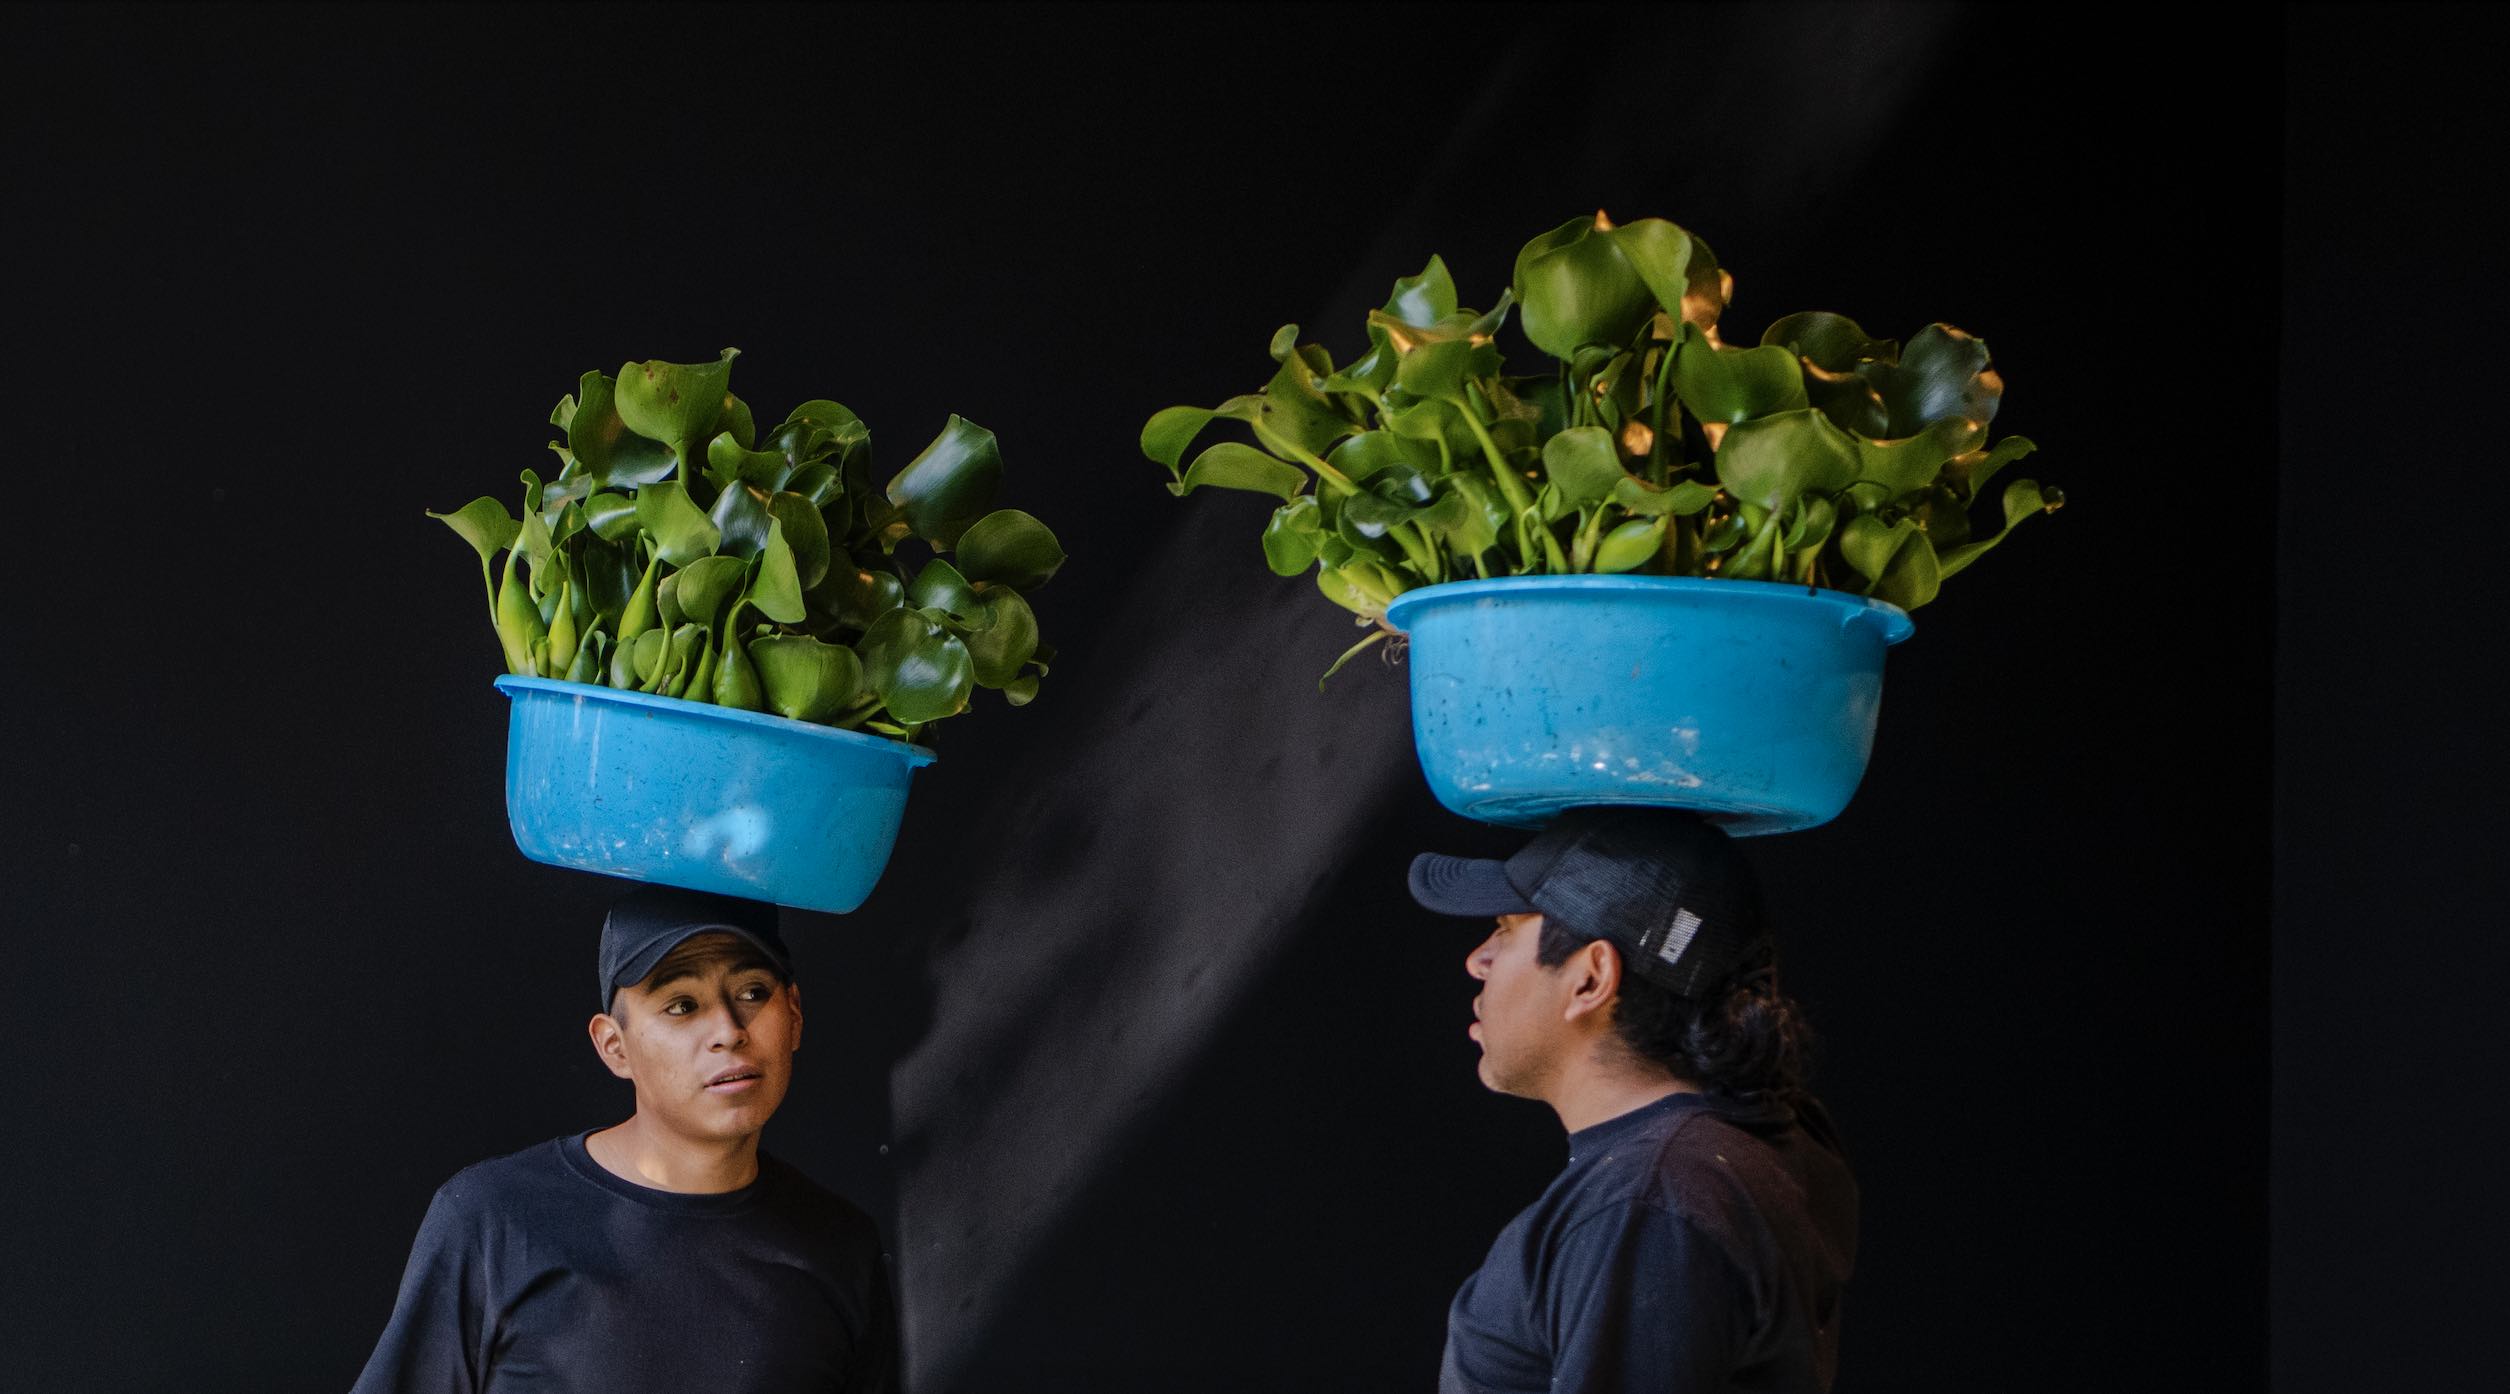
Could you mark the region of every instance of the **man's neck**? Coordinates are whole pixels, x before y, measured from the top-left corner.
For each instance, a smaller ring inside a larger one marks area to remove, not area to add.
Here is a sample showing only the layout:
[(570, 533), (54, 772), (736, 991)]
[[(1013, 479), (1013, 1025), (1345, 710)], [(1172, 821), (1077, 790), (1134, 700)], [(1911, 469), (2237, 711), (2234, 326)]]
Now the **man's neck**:
[(693, 1139), (672, 1135), (648, 1122), (640, 1112), (621, 1124), (592, 1134), (586, 1141), (587, 1151), (602, 1168), (633, 1183), (664, 1191), (705, 1194), (729, 1192), (749, 1185), (758, 1175), (758, 1137), (754, 1133), (735, 1140)]
[(1597, 1050), (1568, 1069), (1545, 1096), (1567, 1132), (1575, 1133), (1678, 1093), (1698, 1093), (1697, 1085), (1664, 1071), (1638, 1065), (1613, 1053)]

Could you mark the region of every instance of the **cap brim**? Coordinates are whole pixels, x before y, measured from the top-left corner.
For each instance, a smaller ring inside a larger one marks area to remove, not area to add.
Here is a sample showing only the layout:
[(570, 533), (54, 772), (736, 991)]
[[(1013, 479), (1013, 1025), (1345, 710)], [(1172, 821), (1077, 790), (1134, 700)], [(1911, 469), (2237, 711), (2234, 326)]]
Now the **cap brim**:
[(1532, 913), (1535, 909), (1508, 879), (1503, 861), (1424, 853), (1413, 860), (1408, 877), (1410, 892), (1417, 904), (1435, 913), (1464, 918), (1494, 917), (1505, 914)]
[(692, 938), (711, 933), (726, 933), (750, 945), (781, 972), (789, 973), (785, 958), (776, 949), (745, 928), (727, 923), (702, 923), (683, 927), (675, 927), (640, 949), (621, 966), (618, 979), (611, 984), (613, 992), (642, 983), (671, 952)]

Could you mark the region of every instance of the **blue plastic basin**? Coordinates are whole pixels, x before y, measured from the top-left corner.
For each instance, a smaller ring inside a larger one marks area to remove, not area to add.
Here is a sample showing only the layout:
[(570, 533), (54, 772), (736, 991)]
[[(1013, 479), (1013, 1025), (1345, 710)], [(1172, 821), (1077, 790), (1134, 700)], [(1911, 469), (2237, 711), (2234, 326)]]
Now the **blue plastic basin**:
[(584, 684), (507, 676), (494, 684), (511, 699), (506, 804), (516, 845), (527, 857), (547, 864), (826, 912), (854, 911), (868, 897), (889, 857), (902, 819), (911, 772), (936, 758), (924, 747), (769, 715)]
[(1676, 806), (1701, 811), (1735, 834), (1775, 833), (1819, 825), (1843, 811), (1863, 776), (1879, 712), (1885, 650), (1915, 629), (1905, 612), (1883, 601), (1782, 583), (1640, 576), (1537, 576), (1433, 585), (1405, 592), (1388, 607), (1388, 622), (1408, 635), (1416, 749), (1430, 786), (1444, 806), (1467, 817), (1510, 826), (1538, 827), (1567, 808), (1596, 805)]

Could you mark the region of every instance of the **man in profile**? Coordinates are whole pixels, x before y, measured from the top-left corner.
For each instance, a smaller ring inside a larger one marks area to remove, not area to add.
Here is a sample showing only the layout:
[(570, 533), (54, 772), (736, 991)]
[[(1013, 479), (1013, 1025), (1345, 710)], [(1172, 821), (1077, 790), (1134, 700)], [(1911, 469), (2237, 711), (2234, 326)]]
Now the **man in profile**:
[(626, 1121), (465, 1168), (438, 1190), (419, 1230), (391, 1318), (353, 1394), (681, 1390), (723, 1394), (892, 1394), (900, 1379), (896, 1321), (876, 1227), (862, 1212), (759, 1149), (759, 1134), (786, 1094), (803, 1018), (773, 907), (687, 892), (640, 887), (610, 910), (599, 948), (601, 1010), (588, 1024), (593, 1047), (610, 1070), (634, 1086), (635, 1110)]
[(1422, 854), (1409, 875), (1415, 901), (1437, 913), (1497, 920), (1465, 966), (1481, 984), (1469, 1033), (1481, 1046), (1480, 1077), (1490, 1089), (1550, 1104), (1568, 1133), (1569, 1161), (1539, 1199), (1509, 1223), (1451, 1304), (1441, 1394), (1497, 1394), (1828, 1390), (1836, 1367), (1841, 1292), (1853, 1264), (1858, 1193), (1825, 1115), (1801, 1084), (1806, 1035), (1797, 1007), (1776, 989), (1774, 950), (1752, 877), (1726, 835), (1686, 812), (1653, 809), (1574, 809), (1504, 862)]

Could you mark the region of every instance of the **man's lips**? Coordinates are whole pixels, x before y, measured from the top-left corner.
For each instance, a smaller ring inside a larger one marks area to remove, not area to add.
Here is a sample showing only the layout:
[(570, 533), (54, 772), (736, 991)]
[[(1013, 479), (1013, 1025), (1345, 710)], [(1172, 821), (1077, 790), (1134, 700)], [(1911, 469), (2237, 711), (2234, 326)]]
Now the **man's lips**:
[(762, 1077), (761, 1072), (754, 1067), (740, 1066), (724, 1071), (709, 1079), (704, 1086), (709, 1092), (738, 1092), (756, 1085)]

